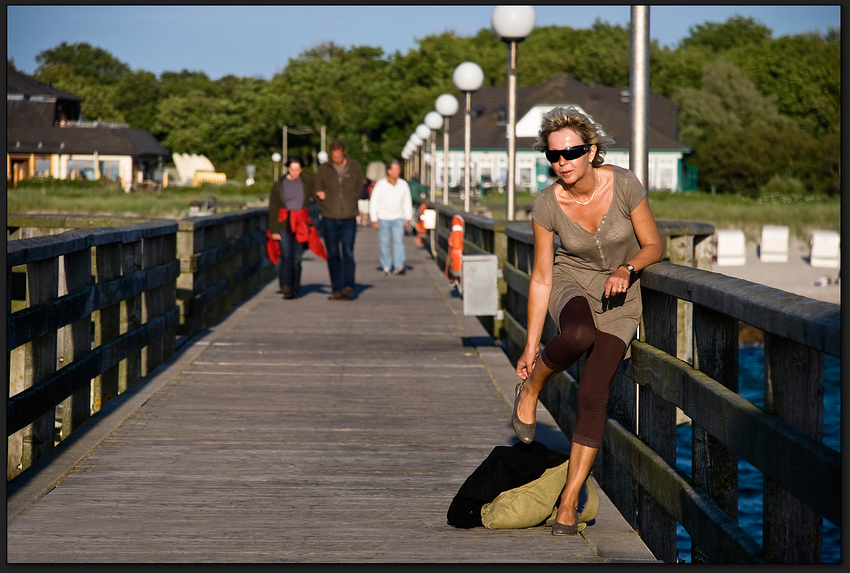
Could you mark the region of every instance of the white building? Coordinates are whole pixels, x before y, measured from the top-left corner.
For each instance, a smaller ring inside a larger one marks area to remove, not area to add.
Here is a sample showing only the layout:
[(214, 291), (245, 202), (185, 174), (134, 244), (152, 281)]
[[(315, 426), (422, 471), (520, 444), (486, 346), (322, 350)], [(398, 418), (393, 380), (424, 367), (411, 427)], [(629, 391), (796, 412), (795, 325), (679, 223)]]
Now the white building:
[(7, 62), (7, 184), (14, 186), (21, 180), (37, 176), (65, 179), (107, 179), (119, 182), (128, 191), (153, 179), (155, 171), (169, 154), (150, 133), (121, 124), (95, 121), (82, 121), (81, 98), (44, 84), (16, 70)]
[[(555, 176), (543, 154), (532, 148), (544, 113), (557, 106), (575, 106), (597, 122), (616, 142), (608, 148), (605, 163), (629, 168), (630, 125), (628, 91), (615, 87), (587, 86), (565, 74), (561, 74), (538, 86), (517, 88), (516, 109), (516, 190), (538, 191), (549, 185)], [(507, 87), (483, 87), (472, 95), (471, 142), (470, 165), (472, 182), (505, 186), (507, 177)], [(674, 102), (655, 93), (649, 93), (648, 158), (649, 189), (680, 191), (685, 187), (683, 157), (692, 150), (677, 139), (678, 109)], [(464, 98), (459, 98), (461, 108), (449, 123), (449, 185), (453, 188), (464, 185)], [(437, 147), (436, 160), (437, 186), (442, 188), (444, 164), (443, 138), (440, 132), (436, 137)]]

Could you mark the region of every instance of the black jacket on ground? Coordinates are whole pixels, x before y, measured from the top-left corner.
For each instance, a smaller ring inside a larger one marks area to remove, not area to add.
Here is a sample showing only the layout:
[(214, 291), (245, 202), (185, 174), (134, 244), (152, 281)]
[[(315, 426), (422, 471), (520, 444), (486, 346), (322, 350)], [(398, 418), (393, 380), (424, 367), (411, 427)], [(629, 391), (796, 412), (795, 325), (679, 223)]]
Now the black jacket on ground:
[(466, 480), (453, 499), (447, 513), (448, 524), (458, 528), (470, 528), (482, 526), (481, 509), (484, 504), (492, 502), (502, 492), (521, 486), (540, 477), (546, 469), (558, 466), (567, 461), (568, 456), (556, 450), (551, 450), (536, 440), (528, 444), (519, 442), (511, 446), (497, 446), (470, 476)]

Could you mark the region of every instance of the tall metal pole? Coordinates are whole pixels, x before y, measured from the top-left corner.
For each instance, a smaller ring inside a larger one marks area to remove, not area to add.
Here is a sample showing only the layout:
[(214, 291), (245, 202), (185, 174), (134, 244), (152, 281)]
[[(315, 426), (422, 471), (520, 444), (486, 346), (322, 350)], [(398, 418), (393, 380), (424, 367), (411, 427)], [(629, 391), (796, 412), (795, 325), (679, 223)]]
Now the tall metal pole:
[(443, 205), (449, 205), (449, 117), (445, 117), (444, 120), (444, 174), (443, 181), (444, 179), (443, 196)]
[(465, 159), (464, 182), (464, 212), (470, 212), (470, 158), (471, 136), (471, 92), (466, 92), (465, 128)]
[(508, 81), (509, 91), (507, 137), (508, 139), (508, 170), (507, 193), (506, 218), (509, 222), (514, 220), (515, 202), (515, 141), (516, 75), (516, 62), (517, 42), (510, 40), (508, 54)]
[(431, 137), (431, 169), (429, 174), (430, 182), (430, 202), (433, 203), (436, 201), (436, 131), (433, 131)]
[(288, 126), (283, 124), (282, 129), (282, 141), (283, 139), (282, 148), (282, 175), (285, 175), (287, 170), (286, 166), (288, 157)]
[(320, 139), (321, 137), (320, 149), (321, 151), (325, 151), (326, 141), (326, 126), (322, 125), (320, 129)]
[(649, 189), (647, 140), (649, 68), (648, 60), (649, 48), (649, 6), (631, 6), (630, 77), (630, 108), (631, 136), (629, 157), (630, 163), (630, 169), (638, 178), (647, 190)]
[(425, 177), (425, 168), (424, 155), (427, 143), (427, 140), (422, 142), (419, 149), (419, 160), (418, 164), (419, 176), (419, 182), (424, 185)]

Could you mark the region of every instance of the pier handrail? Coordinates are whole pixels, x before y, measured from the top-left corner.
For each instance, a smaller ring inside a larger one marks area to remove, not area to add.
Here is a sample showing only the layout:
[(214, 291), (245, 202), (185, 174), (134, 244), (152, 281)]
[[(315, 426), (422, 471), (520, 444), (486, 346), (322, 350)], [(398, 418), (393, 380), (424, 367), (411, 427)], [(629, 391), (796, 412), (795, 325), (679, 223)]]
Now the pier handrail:
[(273, 276), (274, 269), (265, 252), (267, 209), (258, 208), (178, 221), (83, 215), (7, 215), (7, 482), (26, 469), (53, 448), (56, 425), (62, 440), (116, 396), (157, 367), (186, 339), (213, 324)]
[[(840, 357), (840, 307), (698, 268), (708, 266), (695, 247), (714, 233), (711, 224), (659, 220), (659, 229), (665, 244), (665, 259), (641, 272), (643, 312), (639, 333), (612, 384), (606, 434), (593, 471), (606, 493), (659, 559), (676, 562), (676, 523), (680, 523), (692, 538), (694, 562), (811, 562), (820, 560), (823, 517), (840, 527), (840, 453), (822, 443), (823, 405), (823, 353)], [(463, 246), (489, 253), (479, 241), (484, 232), (503, 232), (506, 239), (501, 296), (504, 318), (500, 336), (504, 351), (515, 364), (524, 347), (528, 288), (533, 261), (533, 234), (529, 223), (486, 222), (454, 209), (436, 206), (439, 213), (436, 244), (437, 264), (443, 264), (451, 216), (460, 212), (468, 228), (478, 228)], [(765, 401), (762, 409), (738, 394), (738, 344), (739, 322), (765, 331)], [(766, 513), (762, 545), (738, 525), (738, 456), (765, 474), (764, 504)], [(539, 397), (568, 436), (574, 427), (577, 385), (584, 362), (583, 358), (569, 371), (553, 378)], [(690, 418), (693, 429), (692, 477), (676, 468), (677, 408)], [(557, 327), (547, 315), (541, 344), (557, 334)]]

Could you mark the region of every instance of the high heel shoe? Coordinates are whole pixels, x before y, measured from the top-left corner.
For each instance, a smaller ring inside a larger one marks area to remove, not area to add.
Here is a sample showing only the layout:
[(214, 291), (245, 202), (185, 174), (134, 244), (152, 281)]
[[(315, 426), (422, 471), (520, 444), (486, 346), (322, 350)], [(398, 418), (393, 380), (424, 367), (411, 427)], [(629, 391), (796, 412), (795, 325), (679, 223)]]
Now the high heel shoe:
[(578, 532), (578, 526), (579, 522), (578, 517), (577, 508), (573, 509), (574, 523), (575, 524), (569, 525), (557, 522), (553, 523), (552, 528), (552, 535), (556, 536), (561, 535), (576, 535)]
[(522, 422), (518, 417), (517, 412), (518, 404), (523, 384), (519, 383), (516, 387), (515, 392), (516, 392), (511, 421), (513, 429), (519, 439), (526, 443), (530, 443), (534, 440), (536, 428), (536, 422), (529, 424)]

